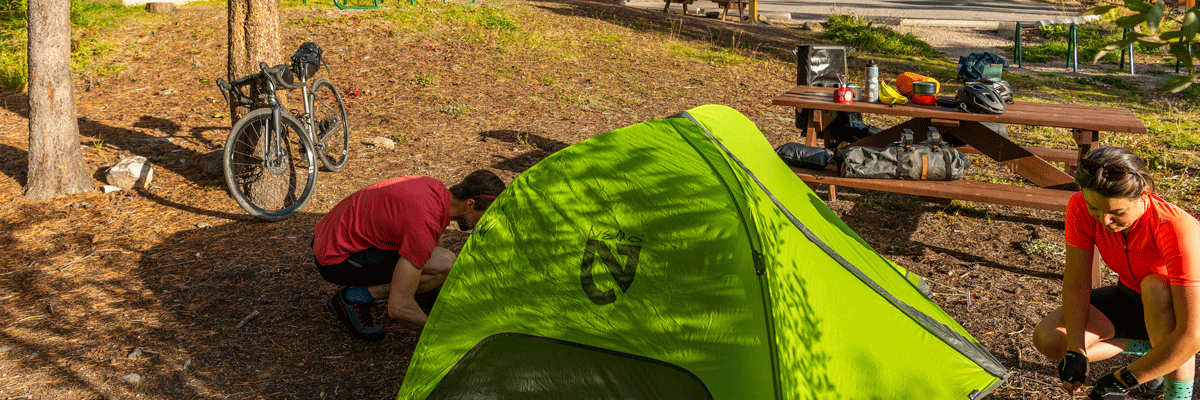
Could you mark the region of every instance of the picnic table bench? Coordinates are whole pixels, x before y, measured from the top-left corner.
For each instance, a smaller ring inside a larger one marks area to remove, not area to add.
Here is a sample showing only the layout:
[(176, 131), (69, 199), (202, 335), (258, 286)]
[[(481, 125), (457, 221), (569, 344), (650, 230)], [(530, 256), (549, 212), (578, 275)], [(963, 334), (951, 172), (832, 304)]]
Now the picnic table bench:
[[(966, 113), (953, 108), (917, 105), (888, 105), (864, 102), (836, 103), (833, 99), (834, 88), (799, 85), (772, 100), (772, 104), (809, 110), (803, 113), (797, 112), (797, 126), (803, 128), (806, 145), (816, 146), (819, 138), (827, 148), (832, 145), (830, 125), (839, 111), (902, 116), (910, 119), (849, 145), (880, 147), (899, 141), (903, 129), (911, 129), (917, 142), (924, 140), (930, 126), (936, 127), (943, 136), (953, 135), (967, 144), (957, 148), (966, 153), (981, 154), (998, 162), (1029, 181), (1034, 187), (983, 182), (966, 179), (951, 181), (915, 181), (880, 179), (841, 178), (833, 165), (821, 170), (792, 168), (805, 183), (830, 185), (830, 199), (836, 199), (836, 185), (916, 195), (925, 200), (945, 203), (955, 199), (1060, 211), (1065, 211), (1069, 196), (1078, 190), (1071, 173), (1080, 160), (1101, 144), (1100, 132), (1147, 134), (1147, 127), (1128, 109), (1080, 105), (1022, 102), (1007, 105), (1005, 113), (997, 115)], [(1076, 150), (1058, 149), (1019, 145), (979, 122), (985, 122), (1066, 128), (1073, 133)], [(1061, 170), (1048, 162), (1056, 162), (1066, 164)]]

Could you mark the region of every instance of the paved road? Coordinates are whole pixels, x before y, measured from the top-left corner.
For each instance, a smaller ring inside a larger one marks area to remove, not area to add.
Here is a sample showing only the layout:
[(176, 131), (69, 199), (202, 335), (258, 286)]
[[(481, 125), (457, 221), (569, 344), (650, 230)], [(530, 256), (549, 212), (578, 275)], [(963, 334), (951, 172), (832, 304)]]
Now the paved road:
[[(760, 14), (770, 19), (788, 19), (800, 21), (824, 21), (828, 15), (845, 14), (871, 17), (889, 23), (904, 25), (981, 27), (994, 27), (1000, 22), (1021, 22), (1030, 26), (1039, 23), (1062, 23), (1078, 16), (1080, 10), (1061, 6), (1058, 2), (1046, 2), (1031, 0), (854, 0), (831, 1), (758, 0)], [(650, 0), (633, 0), (626, 4), (636, 7), (661, 10), (664, 3)], [(719, 10), (715, 3), (707, 0), (698, 0), (689, 8), (693, 13), (698, 8), (706, 11)], [(672, 4), (672, 10), (677, 12), (683, 8), (680, 4)]]

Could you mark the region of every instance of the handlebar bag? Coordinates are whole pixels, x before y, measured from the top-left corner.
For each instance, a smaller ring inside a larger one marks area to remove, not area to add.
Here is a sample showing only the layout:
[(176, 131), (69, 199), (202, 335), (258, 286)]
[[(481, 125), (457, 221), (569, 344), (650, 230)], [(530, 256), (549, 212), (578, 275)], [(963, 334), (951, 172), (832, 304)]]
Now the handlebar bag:
[(912, 144), (913, 135), (910, 130), (904, 129), (901, 141), (882, 148), (860, 146), (850, 147), (839, 151), (839, 175), (848, 178), (875, 178), (913, 180), (958, 180), (970, 164), (969, 159), (963, 154), (942, 140), (939, 133), (931, 126), (929, 134), (929, 139), (918, 144)]
[(318, 45), (312, 42), (305, 42), (300, 47), (295, 54), (291, 56), (292, 68), (296, 75), (303, 76), (306, 80), (312, 78), (318, 71), (322, 63), (323, 51)]

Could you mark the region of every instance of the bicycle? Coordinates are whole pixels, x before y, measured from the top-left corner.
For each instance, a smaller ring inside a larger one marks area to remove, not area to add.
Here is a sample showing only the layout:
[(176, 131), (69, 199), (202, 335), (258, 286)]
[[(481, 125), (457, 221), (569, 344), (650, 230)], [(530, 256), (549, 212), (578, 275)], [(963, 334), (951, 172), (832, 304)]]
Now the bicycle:
[[(279, 64), (271, 68), (264, 62), (259, 63), (260, 72), (230, 82), (220, 79), (215, 81), (233, 111), (237, 107), (253, 107), (256, 99), (242, 92), (247, 86), (266, 98), (265, 105), (250, 111), (233, 124), (223, 151), (223, 167), (225, 179), (231, 196), (248, 213), (260, 219), (271, 221), (286, 219), (300, 210), (311, 197), (316, 182), (318, 157), (326, 170), (333, 172), (340, 170), (348, 160), (349, 130), (344, 103), (338, 88), (328, 78), (320, 77), (308, 82), (324, 62), (321, 49), (315, 43), (305, 42), (291, 58), (291, 65)], [(276, 94), (277, 89), (302, 90), (304, 113), (285, 109)], [(299, 77), (299, 83), (294, 83), (294, 77)]]

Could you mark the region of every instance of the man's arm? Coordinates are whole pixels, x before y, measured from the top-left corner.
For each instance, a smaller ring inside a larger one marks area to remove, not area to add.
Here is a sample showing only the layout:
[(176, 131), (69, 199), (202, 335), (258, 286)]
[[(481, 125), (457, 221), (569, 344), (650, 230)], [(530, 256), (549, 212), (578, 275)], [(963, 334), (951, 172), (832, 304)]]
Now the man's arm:
[(402, 321), (409, 329), (420, 331), (424, 326), (428, 317), (421, 309), (414, 299), (420, 280), (421, 270), (402, 256), (396, 266), (391, 280), (388, 301), (388, 311), (389, 317)]

